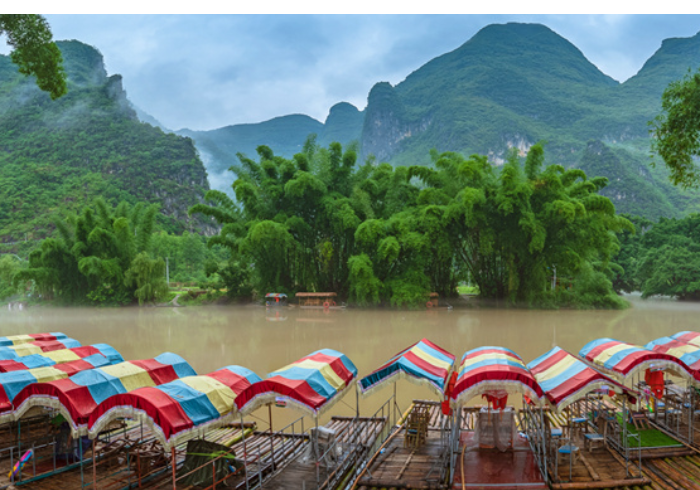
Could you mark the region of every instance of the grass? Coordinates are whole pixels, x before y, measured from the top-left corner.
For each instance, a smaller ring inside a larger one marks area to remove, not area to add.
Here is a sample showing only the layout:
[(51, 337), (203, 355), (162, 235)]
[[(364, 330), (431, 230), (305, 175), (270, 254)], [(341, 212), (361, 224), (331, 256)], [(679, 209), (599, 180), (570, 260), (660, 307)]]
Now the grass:
[[(628, 433), (635, 434), (640, 434), (641, 440), (641, 445), (643, 448), (654, 447), (681, 446), (680, 442), (656, 429), (647, 429), (637, 430), (633, 424), (627, 423), (627, 427)], [(622, 423), (622, 415), (617, 413), (618, 422)], [(630, 441), (631, 446), (635, 441)]]

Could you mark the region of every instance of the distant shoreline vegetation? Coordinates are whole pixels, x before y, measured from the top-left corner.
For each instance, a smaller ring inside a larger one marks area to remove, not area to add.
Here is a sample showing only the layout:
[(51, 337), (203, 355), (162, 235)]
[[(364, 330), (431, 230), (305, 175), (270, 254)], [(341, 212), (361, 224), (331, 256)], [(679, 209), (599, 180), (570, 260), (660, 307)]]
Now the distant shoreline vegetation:
[[(617, 293), (641, 291), (643, 296), (664, 295), (690, 300), (700, 299), (700, 253), (700, 214), (653, 223), (642, 218), (616, 214), (611, 200), (599, 194), (608, 180), (600, 177), (588, 178), (582, 170), (546, 164), (542, 144), (534, 145), (524, 159), (513, 150), (504, 166), (492, 166), (484, 156), (431, 152), (432, 166), (394, 167), (369, 161), (357, 166), (356, 147), (334, 143), (323, 149), (312, 136), (293, 160), (276, 156), (267, 146), (258, 147), (258, 161), (241, 155), (233, 186), (235, 201), (220, 191), (208, 191), (205, 202), (191, 207), (190, 214), (217, 224), (220, 231), (207, 240), (196, 232), (176, 235), (165, 232), (156, 221), (157, 205), (121, 203), (114, 208), (100, 198), (80, 212), (55, 221), (57, 232), (36, 246), (26, 241), (0, 251), (0, 299), (49, 304), (82, 305), (172, 304), (181, 306), (228, 302), (249, 302), (270, 292), (287, 293), (291, 299), (299, 291), (333, 291), (340, 300), (354, 307), (425, 308), (431, 291), (454, 306), (537, 308), (626, 308), (630, 304)], [(463, 293), (476, 297), (467, 303), (456, 298)], [(180, 285), (168, 288), (167, 280)]]
[(215, 219), (222, 231), (208, 240), (209, 244), (228, 247), (230, 260), (212, 266), (207, 273), (217, 273), (231, 298), (271, 292), (332, 291), (356, 306), (424, 307), (429, 291), (446, 298), (457, 296), (457, 284), (467, 280), (479, 289), (479, 298), (532, 307), (625, 308), (628, 304), (613, 291), (614, 268), (611, 261), (620, 248), (616, 233), (635, 229), (630, 221), (616, 214), (611, 200), (598, 194), (608, 180), (599, 177), (589, 179), (583, 171), (544, 164), (543, 145), (533, 145), (524, 161), (513, 150), (502, 167), (493, 167), (484, 156), (431, 152), (432, 166), (394, 167), (369, 161), (358, 167), (355, 146), (344, 148), (336, 142), (322, 149), (312, 136), (293, 160), (276, 156), (267, 146), (258, 147), (258, 162), (240, 155), (240, 164), (231, 168), (237, 176), (233, 184), (236, 201), (219, 191), (210, 191), (205, 197), (209, 204), (197, 204), (189, 210)]

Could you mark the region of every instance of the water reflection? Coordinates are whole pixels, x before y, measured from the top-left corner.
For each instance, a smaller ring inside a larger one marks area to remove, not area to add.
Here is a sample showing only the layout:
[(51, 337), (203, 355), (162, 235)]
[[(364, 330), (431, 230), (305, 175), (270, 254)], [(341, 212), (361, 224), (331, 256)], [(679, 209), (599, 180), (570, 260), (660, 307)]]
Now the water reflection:
[[(342, 351), (355, 363), (361, 376), (369, 373), (394, 354), (425, 336), (460, 357), (465, 351), (479, 346), (496, 345), (515, 350), (527, 363), (556, 345), (575, 353), (591, 339), (609, 337), (636, 344), (644, 344), (653, 339), (685, 330), (697, 330), (700, 304), (663, 301), (643, 301), (633, 296), (633, 308), (621, 311), (550, 311), (473, 309), (407, 311), (309, 310), (296, 308), (272, 309), (256, 306), (156, 308), (29, 308), (22, 311), (0, 309), (0, 336), (49, 331), (61, 331), (87, 345), (102, 342), (112, 345), (127, 359), (147, 359), (166, 351), (175, 352), (187, 359), (198, 373), (207, 373), (229, 364), (243, 365), (263, 376), (315, 350), (327, 347)], [(406, 383), (399, 383), (399, 402), (403, 408), (414, 398), (431, 398), (429, 390)], [(387, 390), (360, 402), (363, 413), (381, 405), (391, 390)], [(354, 412), (355, 398), (351, 395), (332, 412), (350, 416)], [(275, 409), (275, 419), (291, 420), (290, 409)]]

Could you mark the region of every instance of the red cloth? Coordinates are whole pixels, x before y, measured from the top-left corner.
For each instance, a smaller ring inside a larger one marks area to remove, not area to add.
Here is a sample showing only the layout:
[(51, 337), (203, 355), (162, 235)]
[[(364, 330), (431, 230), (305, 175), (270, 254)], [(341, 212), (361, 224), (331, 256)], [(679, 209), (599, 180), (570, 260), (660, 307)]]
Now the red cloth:
[(501, 398), (488, 394), (484, 394), (481, 398), (486, 398), (487, 402), (495, 409), (504, 410), (506, 407), (508, 395), (500, 397)]
[(645, 382), (647, 383), (655, 397), (659, 399), (663, 397), (664, 391), (664, 374), (662, 370), (656, 371), (652, 371), (648, 368), (645, 373)]
[(457, 376), (457, 372), (453, 371), (447, 384), (445, 392), (445, 397), (442, 403), (442, 413), (448, 416), (452, 414), (452, 411), (450, 407), (449, 400), (450, 395), (456, 383)]

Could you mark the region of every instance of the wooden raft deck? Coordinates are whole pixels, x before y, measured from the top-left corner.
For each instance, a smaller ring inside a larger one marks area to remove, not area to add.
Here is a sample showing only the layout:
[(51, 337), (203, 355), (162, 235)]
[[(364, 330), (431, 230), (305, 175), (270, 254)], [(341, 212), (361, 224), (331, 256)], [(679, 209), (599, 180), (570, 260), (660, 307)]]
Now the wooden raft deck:
[(432, 401), (416, 400), (403, 418), (407, 418), (413, 410), (424, 408), (428, 410), (428, 431), (425, 443), (417, 448), (406, 446), (405, 441), (406, 432), (404, 424), (396, 428), (378, 451), (372, 456), (364, 472), (360, 475), (353, 488), (363, 490), (375, 488), (414, 489), (440, 489), (449, 488), (446, 482), (449, 453), (448, 436), (449, 427), (445, 425), (447, 419), (442, 413), (440, 404)]
[(334, 430), (342, 452), (341, 454), (336, 453), (337, 461), (324, 461), (317, 467), (315, 456), (307, 450), (312, 446), (308, 441), (305, 449), (286, 465), (280, 465), (279, 469), (269, 480), (264, 482), (264, 488), (278, 490), (323, 489), (333, 489), (338, 488), (340, 484), (353, 469), (366, 457), (368, 451), (376, 441), (386, 424), (386, 418), (365, 418), (355, 419), (348, 417), (333, 417), (325, 427)]
[[(574, 462), (567, 456), (561, 456), (558, 465), (555, 460), (558, 446), (553, 448), (548, 455), (548, 472), (552, 489), (585, 488), (619, 488), (648, 485), (651, 481), (639, 471), (638, 464), (635, 464), (638, 453), (637, 449), (630, 451), (630, 461), (627, 467), (623, 458), (617, 452), (601, 442), (595, 444), (587, 451), (584, 438), (585, 428), (572, 429), (572, 444), (580, 449)], [(562, 414), (557, 414), (547, 411), (546, 415), (552, 427), (561, 429), (566, 436), (568, 431), (566, 416)]]
[(504, 452), (493, 449), (480, 449), (472, 443), (474, 432), (462, 430), (460, 437), (460, 456), (457, 460), (453, 485), (453, 489), (488, 490), (546, 490), (547, 486), (545, 482), (529, 444), (525, 439), (516, 438), (512, 449)]

